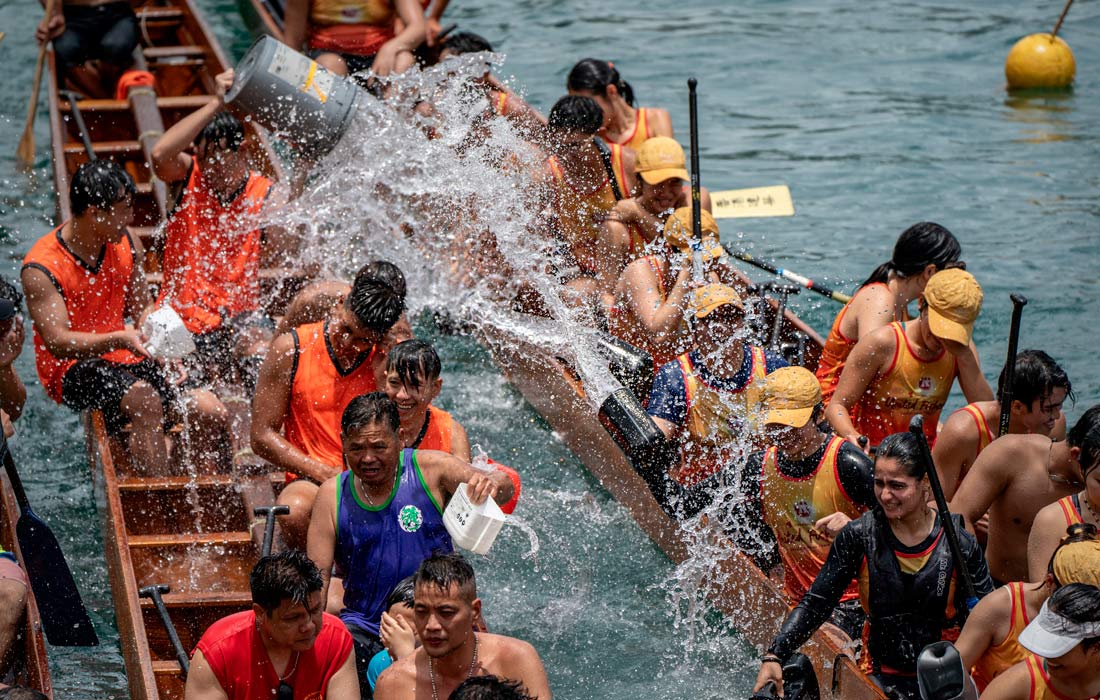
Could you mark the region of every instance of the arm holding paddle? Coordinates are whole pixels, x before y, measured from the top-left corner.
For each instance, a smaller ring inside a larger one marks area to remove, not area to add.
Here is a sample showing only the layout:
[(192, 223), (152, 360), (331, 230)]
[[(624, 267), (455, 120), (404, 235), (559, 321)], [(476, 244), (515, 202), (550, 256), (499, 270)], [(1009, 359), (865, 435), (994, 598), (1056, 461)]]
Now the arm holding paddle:
[(66, 26), (63, 10), (63, 3), (55, 0), (54, 2), (42, 2), (43, 7), (47, 9), (47, 13), (37, 27), (35, 35), (38, 43), (42, 44), (58, 37), (65, 32)]

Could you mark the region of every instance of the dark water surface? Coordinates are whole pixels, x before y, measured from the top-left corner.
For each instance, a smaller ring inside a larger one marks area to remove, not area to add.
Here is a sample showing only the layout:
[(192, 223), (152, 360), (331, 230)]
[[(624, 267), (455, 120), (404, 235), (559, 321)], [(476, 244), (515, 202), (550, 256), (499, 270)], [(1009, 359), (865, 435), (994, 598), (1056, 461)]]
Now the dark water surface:
[[(544, 112), (564, 90), (564, 76), (575, 61), (587, 56), (612, 59), (644, 104), (670, 108), (679, 140), (687, 142), (685, 78), (699, 77), (703, 181), (712, 190), (787, 183), (795, 196), (796, 217), (720, 222), (726, 242), (737, 242), (798, 271), (846, 288), (887, 257), (898, 232), (920, 219), (937, 220), (959, 235), (965, 259), (986, 290), (986, 306), (975, 330), (988, 376), (1002, 364), (1011, 290), (1029, 296), (1020, 346), (1045, 348), (1067, 368), (1079, 396), (1069, 420), (1100, 399), (1095, 360), (1100, 220), (1100, 8), (1087, 2), (1075, 4), (1061, 33), (1077, 53), (1078, 81), (1072, 94), (1009, 98), (1003, 90), (1002, 60), (1017, 37), (1050, 29), (1062, 4), (973, 2), (964, 7), (925, 0), (900, 5), (846, 0), (652, 3), (453, 0), (448, 19), (487, 36), (508, 58), (504, 69)], [(756, 668), (740, 642), (713, 618), (704, 639), (673, 623), (662, 584), (674, 569), (502, 378), (484, 352), (469, 340), (433, 337), (439, 344), (446, 370), (442, 403), (494, 457), (525, 472), (524, 501), (518, 512), (537, 530), (541, 547), (534, 560), (522, 558), (530, 547), (519, 530), (506, 531), (491, 557), (477, 560), (487, 615), (494, 629), (532, 640), (547, 664), (552, 686), (559, 698), (746, 697)], [(50, 649), (59, 699), (125, 697), (125, 682), (91, 483), (77, 417), (49, 403), (35, 380), (29, 345), (17, 364), (31, 394), (13, 448), (37, 511), (55, 527), (104, 641), (98, 650)], [(22, 128), (35, 52), (30, 36), (41, 12), (36, 2), (0, 0), (0, 59), (7, 75), (0, 87), (0, 273), (11, 278), (28, 246), (51, 226), (54, 213), (44, 104), (36, 124), (38, 162), (32, 179), (16, 174), (13, 156)], [(233, 2), (200, 2), (223, 42), (238, 56), (249, 43)], [(837, 306), (814, 296), (797, 300), (799, 311), (824, 334)]]

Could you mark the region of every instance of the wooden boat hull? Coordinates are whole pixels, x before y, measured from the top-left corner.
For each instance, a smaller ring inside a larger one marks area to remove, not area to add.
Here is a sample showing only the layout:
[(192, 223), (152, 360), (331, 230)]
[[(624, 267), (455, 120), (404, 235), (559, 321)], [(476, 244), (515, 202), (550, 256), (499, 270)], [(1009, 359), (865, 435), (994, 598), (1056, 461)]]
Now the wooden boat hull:
[[(50, 674), (40, 615), (33, 593), (28, 589), (26, 612), (19, 641), (23, 661), (18, 662), (14, 680), (17, 684), (39, 690), (52, 698), (52, 679)], [(0, 469), (0, 545), (7, 551), (14, 553), (21, 566), (23, 566), (23, 558), (16, 534), (16, 523), (20, 513), (16, 499), (6, 473)]]

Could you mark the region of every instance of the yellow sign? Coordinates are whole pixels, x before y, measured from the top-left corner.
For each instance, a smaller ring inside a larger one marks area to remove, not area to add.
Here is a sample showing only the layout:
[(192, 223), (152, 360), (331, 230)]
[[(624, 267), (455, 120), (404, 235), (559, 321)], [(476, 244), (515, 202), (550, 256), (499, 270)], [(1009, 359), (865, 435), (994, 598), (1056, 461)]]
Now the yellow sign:
[(794, 216), (793, 202), (787, 185), (774, 186), (715, 192), (710, 192), (713, 214), (716, 219)]

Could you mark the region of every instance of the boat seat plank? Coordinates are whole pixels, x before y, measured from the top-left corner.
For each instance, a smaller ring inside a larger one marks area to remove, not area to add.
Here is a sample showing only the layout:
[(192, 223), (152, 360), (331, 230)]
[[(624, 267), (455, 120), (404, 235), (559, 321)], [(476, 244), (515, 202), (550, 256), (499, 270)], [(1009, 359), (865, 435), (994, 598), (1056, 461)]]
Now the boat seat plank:
[(199, 46), (189, 45), (180, 45), (176, 46), (144, 47), (143, 52), (147, 61), (157, 61), (179, 57), (184, 58), (196, 59), (205, 57), (206, 53), (205, 49)]
[[(161, 598), (168, 609), (238, 606), (242, 609), (250, 608), (252, 604), (251, 592), (246, 590), (241, 591), (221, 592), (195, 592), (183, 594), (172, 593), (164, 594)], [(143, 609), (151, 609), (156, 608), (150, 599), (142, 598), (140, 602)]]
[[(124, 140), (122, 141), (101, 141), (92, 143), (94, 151), (98, 155), (137, 154), (141, 152), (141, 144), (135, 140)], [(67, 156), (73, 154), (83, 155), (85, 151), (82, 143), (69, 143), (64, 145), (64, 152)]]
[(154, 20), (158, 21), (173, 20), (181, 20), (185, 17), (182, 10), (176, 7), (156, 7), (146, 6), (134, 11), (139, 21), (143, 21)]
[(250, 543), (252, 539), (250, 533), (238, 531), (225, 531), (221, 532), (156, 534), (148, 535), (130, 535), (127, 542), (131, 548), (159, 548), (183, 545), (188, 546), (215, 545)]
[(223, 486), (228, 487), (235, 486), (236, 482), (231, 475), (223, 474), (214, 474), (212, 475), (200, 475), (196, 477), (184, 476), (172, 476), (140, 477), (130, 476), (119, 479), (118, 485), (120, 491), (180, 490), (192, 485), (203, 487)]

